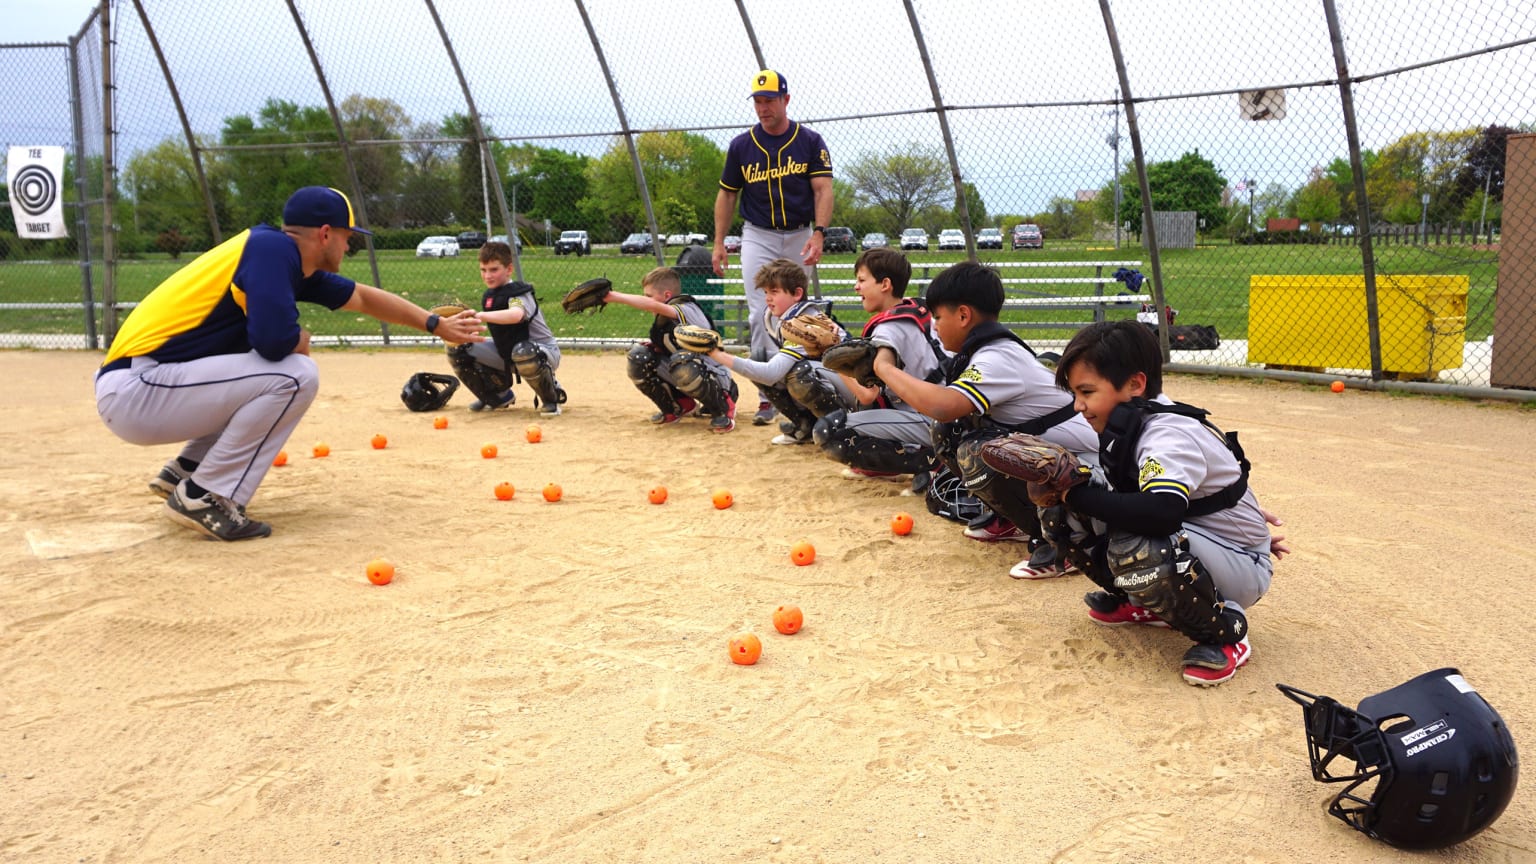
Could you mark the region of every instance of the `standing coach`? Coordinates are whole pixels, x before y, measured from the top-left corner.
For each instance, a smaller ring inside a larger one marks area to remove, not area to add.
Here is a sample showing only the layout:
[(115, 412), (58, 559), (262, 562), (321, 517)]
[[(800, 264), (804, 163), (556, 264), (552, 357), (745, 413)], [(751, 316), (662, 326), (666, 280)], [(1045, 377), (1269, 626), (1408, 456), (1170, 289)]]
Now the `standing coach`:
[[(754, 75), (751, 96), (759, 123), (734, 139), (728, 147), (715, 207), (715, 228), (712, 260), (715, 274), (723, 276), (728, 259), (724, 244), (739, 201), (743, 225), (740, 258), (749, 315), (751, 359), (765, 362), (776, 349), (769, 335), (765, 294), (753, 284), (758, 270), (766, 262), (780, 257), (803, 262), (807, 268), (815, 266), (821, 258), (826, 227), (833, 210), (832, 164), (822, 136), (787, 117), (787, 108), (790, 97), (785, 77), (772, 70), (763, 70)], [(767, 425), (776, 414), (761, 390), (754, 425)]]

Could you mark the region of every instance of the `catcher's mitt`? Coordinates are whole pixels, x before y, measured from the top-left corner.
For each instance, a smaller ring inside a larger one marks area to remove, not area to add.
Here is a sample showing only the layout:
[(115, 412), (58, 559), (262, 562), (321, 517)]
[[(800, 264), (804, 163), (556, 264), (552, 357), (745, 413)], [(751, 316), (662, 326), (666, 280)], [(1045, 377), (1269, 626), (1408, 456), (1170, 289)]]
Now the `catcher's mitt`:
[(1000, 473), (1026, 482), (1028, 496), (1038, 507), (1049, 507), (1061, 503), (1070, 489), (1087, 482), (1091, 477), (1091, 469), (1081, 464), (1073, 453), (1058, 445), (1035, 436), (1019, 433), (1015, 433), (985, 442), (978, 453), (985, 464)]
[(720, 347), (722, 339), (719, 333), (709, 329), (687, 324), (680, 324), (673, 329), (673, 339), (680, 348), (697, 353), (708, 353)]
[[(838, 343), (826, 349), (821, 358), (823, 364), (826, 368), (849, 377), (866, 387), (882, 387), (884, 382), (874, 373), (874, 361), (880, 347), (895, 348), (891, 343), (878, 339), (851, 338)], [(899, 355), (894, 359), (898, 368), (902, 366)]]
[(816, 310), (782, 320), (780, 324), (781, 333), (785, 342), (798, 344), (804, 347), (809, 357), (820, 357), (825, 350), (842, 341), (843, 333), (837, 323), (824, 313)]
[(574, 314), (596, 308), (600, 312), (606, 305), (606, 298), (612, 289), (612, 282), (606, 278), (600, 277), (585, 281), (565, 295), (562, 301), (562, 307), (567, 314)]
[(450, 302), (432, 307), (427, 311), (443, 318), (449, 318), (465, 311), (469, 311), (469, 307), (456, 302)]

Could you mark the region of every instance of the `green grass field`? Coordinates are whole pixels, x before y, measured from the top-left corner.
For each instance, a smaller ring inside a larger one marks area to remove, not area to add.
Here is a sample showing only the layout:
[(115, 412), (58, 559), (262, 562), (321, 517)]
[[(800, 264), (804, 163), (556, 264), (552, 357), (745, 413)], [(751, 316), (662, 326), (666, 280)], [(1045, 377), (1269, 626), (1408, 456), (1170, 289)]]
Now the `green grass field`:
[[(1248, 276), (1255, 274), (1357, 274), (1363, 271), (1358, 247), (1340, 245), (1252, 246), (1215, 245), (1162, 251), (1162, 267), (1168, 302), (1178, 311), (1178, 323), (1214, 325), (1224, 339), (1245, 339), (1248, 327)], [(613, 249), (598, 249), (589, 257), (557, 257), (545, 248), (524, 251), (523, 277), (535, 285), (553, 331), (560, 337), (611, 338), (640, 337), (649, 327), (648, 316), (616, 304), (599, 314), (569, 317), (558, 309), (558, 299), (581, 280), (607, 275), (619, 290), (638, 294), (641, 278), (654, 264), (653, 257), (621, 256)], [(71, 262), (0, 262), (0, 333), (74, 334), (83, 331), (82, 294), (79, 265)], [(1470, 277), (1467, 340), (1484, 339), (1491, 331), (1498, 253), (1451, 245), (1376, 247), (1377, 274), (1458, 274)], [(411, 251), (378, 252), (379, 283), (426, 307), (452, 299), (473, 303), (482, 291), (473, 254), (447, 259), (417, 259)], [(1141, 260), (1140, 270), (1151, 278), (1151, 264), (1142, 247), (1057, 241), (1044, 250), (988, 251), (979, 256), (983, 262)], [(123, 302), (137, 300), (189, 260), (153, 256), (119, 263), (116, 296)], [(373, 319), (304, 304), (301, 309), (305, 325), (318, 335), (377, 335), (380, 327)], [(1069, 322), (1062, 328), (1025, 330), (1025, 338), (1064, 339), (1090, 314), (1085, 310), (1008, 311), (1006, 321)], [(1001, 268), (1002, 276), (1093, 276), (1092, 269)], [(935, 264), (927, 274), (965, 258), (962, 252), (911, 252), (913, 262)], [(343, 274), (367, 283), (376, 281), (365, 256), (354, 256), (345, 262)], [(1032, 293), (1097, 294), (1096, 285), (1083, 283), (1058, 286), (1026, 285)], [(741, 286), (709, 286), (694, 276), (684, 288), (695, 294), (741, 294)], [(836, 306), (837, 317), (852, 330), (867, 317), (854, 302)], [(60, 310), (18, 310), (2, 304), (68, 303)], [(822, 269), (822, 279), (852, 279), (851, 269)], [(826, 285), (822, 294), (853, 295), (852, 285)], [(93, 271), (94, 299), (102, 300), (102, 273), (99, 267)], [(826, 263), (852, 264), (856, 254), (828, 255)], [(1111, 308), (1110, 317), (1132, 317), (1137, 307)], [(1104, 293), (1119, 294), (1122, 284), (1107, 280)], [(913, 277), (925, 274), (919, 265)], [(732, 306), (725, 317), (736, 317)]]

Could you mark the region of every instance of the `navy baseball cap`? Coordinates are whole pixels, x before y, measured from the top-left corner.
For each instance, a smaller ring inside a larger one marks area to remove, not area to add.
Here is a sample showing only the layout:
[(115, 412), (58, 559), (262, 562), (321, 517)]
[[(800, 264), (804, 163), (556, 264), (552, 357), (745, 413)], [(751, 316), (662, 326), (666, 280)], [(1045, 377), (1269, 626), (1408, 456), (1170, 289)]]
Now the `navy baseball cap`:
[(788, 94), (787, 79), (775, 71), (766, 69), (758, 72), (753, 79), (753, 89), (750, 96), (782, 97)]
[(345, 228), (364, 235), (372, 236), (372, 232), (357, 226), (352, 206), (346, 195), (334, 188), (319, 186), (308, 186), (295, 191), (285, 204), (282, 216), (285, 225), (296, 226), (318, 227), (327, 225), (338, 228)]

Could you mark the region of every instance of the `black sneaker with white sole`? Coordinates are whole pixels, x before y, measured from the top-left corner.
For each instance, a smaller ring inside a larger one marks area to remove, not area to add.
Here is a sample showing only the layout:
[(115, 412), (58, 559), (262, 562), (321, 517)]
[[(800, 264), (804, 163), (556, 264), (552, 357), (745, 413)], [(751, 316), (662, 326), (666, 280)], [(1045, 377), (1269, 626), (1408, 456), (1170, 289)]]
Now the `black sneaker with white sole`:
[(162, 498), (169, 498), (181, 481), (186, 479), (191, 475), (180, 466), (178, 459), (173, 458), (162, 467), (156, 477), (147, 483), (150, 491)]
[(200, 498), (192, 499), (187, 495), (186, 482), (182, 480), (166, 500), (166, 515), (170, 520), (218, 540), (233, 541), (266, 537), (271, 534), (271, 525), (251, 519), (244, 513), (244, 508), (223, 496), (208, 491)]

